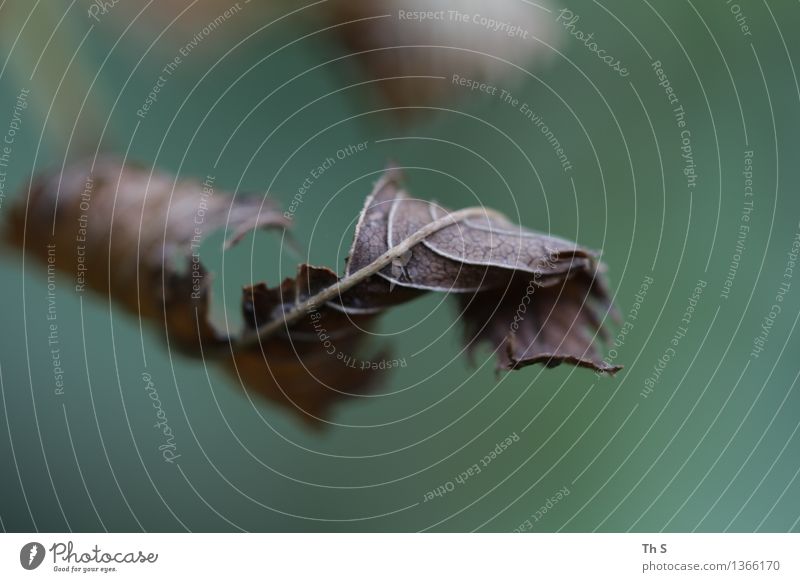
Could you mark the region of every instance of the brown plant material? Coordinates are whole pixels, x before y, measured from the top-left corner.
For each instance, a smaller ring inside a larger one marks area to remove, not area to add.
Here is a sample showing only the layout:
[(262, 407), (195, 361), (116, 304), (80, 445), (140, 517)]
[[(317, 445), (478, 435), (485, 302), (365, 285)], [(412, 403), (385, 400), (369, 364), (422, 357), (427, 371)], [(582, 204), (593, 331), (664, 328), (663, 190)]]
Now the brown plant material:
[(333, 63), (334, 70), (352, 75), (353, 69), (365, 82), (358, 90), (373, 89), (400, 122), (412, 121), (428, 107), (451, 107), (454, 99), (467, 94), (468, 90), (451, 82), (454, 74), (474, 81), (490, 83), (513, 91), (526, 76), (525, 70), (536, 70), (553, 57), (560, 42), (560, 30), (551, 13), (552, 1), (539, 0), (533, 4), (516, 0), (331, 0), (303, 5), (293, 0), (275, 0), (245, 3), (233, 10), (230, 0), (205, 0), (188, 8), (185, 0), (162, 0), (144, 11), (138, 3), (120, 2), (98, 18), (105, 25), (114, 25), (121, 36), (134, 23), (126, 38), (133, 37), (144, 47), (152, 47), (170, 59), (200, 30), (228, 11), (229, 17), (207, 38), (192, 50), (192, 58), (185, 59), (183, 66), (201, 68), (213, 63), (240, 40), (254, 33), (258, 39), (275, 35), (278, 28), (293, 27), (297, 37), (311, 35), (321, 40), (342, 45), (349, 52), (342, 61)]
[(374, 87), (400, 120), (412, 119), (427, 108), (446, 107), (469, 91), (453, 82), (455, 78), (465, 78), (478, 83), (488, 83), (512, 90), (525, 78), (525, 70), (540, 67), (559, 43), (559, 31), (550, 12), (551, 1), (545, 0), (532, 5), (514, 0), (390, 0), (333, 0), (326, 3), (327, 20), (336, 25), (335, 31), (367, 78), (376, 81)]
[(568, 241), (526, 230), (490, 209), (477, 208), (451, 212), (432, 203), (409, 197), (402, 187), (400, 172), (391, 168), (373, 189), (358, 222), (343, 278), (325, 267), (299, 265), (297, 276), (271, 288), (262, 283), (244, 288), (242, 302), (246, 329), (232, 335), (217, 328), (210, 319), (210, 279), (199, 260), (198, 247), (204, 236), (223, 228), (232, 233), (225, 246), (233, 244), (252, 229), (284, 229), (289, 224), (270, 199), (225, 196), (213, 190), (213, 184), (181, 180), (110, 159), (100, 159), (92, 167), (83, 162), (32, 180), (29, 196), (20, 198), (12, 212), (8, 236), (13, 243), (47, 262), (55, 249), (55, 267), (76, 278), (76, 287), (83, 285), (103, 294), (163, 329), (171, 346), (189, 355), (217, 360), (247, 388), (288, 407), (313, 424), (325, 418), (331, 405), (346, 395), (364, 394), (375, 387), (381, 375), (374, 367), (347, 365), (359, 353), (379, 313), (431, 291), (457, 294), (470, 350), (483, 341), (496, 351), (499, 369), (516, 369), (538, 362), (551, 367), (564, 362), (614, 374), (620, 367), (603, 364), (596, 336), (605, 334), (601, 323), (611, 306), (593, 254)]
[[(225, 344), (227, 337), (208, 322), (210, 280), (196, 254), (202, 239), (225, 226), (232, 234), (226, 245), (234, 244), (253, 228), (284, 228), (289, 223), (270, 200), (243, 197), (231, 203), (231, 198), (214, 193), (213, 184), (190, 181), (177, 181), (168, 175), (131, 164), (124, 166), (115, 159), (101, 158), (92, 167), (85, 162), (67, 166), (63, 172), (47, 173), (32, 180), (29, 197), (21, 197), (11, 213), (8, 235), (12, 242), (46, 262), (50, 246), (54, 252), (56, 268), (75, 278), (76, 292), (88, 287), (119, 302), (128, 310), (164, 326), (172, 346), (190, 353), (199, 353), (200, 345)], [(195, 310), (199, 315), (199, 329), (195, 322)]]
[[(517, 369), (537, 362), (553, 366), (564, 362), (614, 374), (621, 367), (604, 364), (595, 337), (608, 338), (602, 324), (604, 314), (611, 311), (610, 298), (598, 270), (600, 266), (591, 252), (565, 240), (527, 230), (490, 209), (480, 208), (471, 217), (436, 230), (409, 251), (398, 253), (392, 261), (327, 304), (331, 308), (355, 314), (373, 313), (407, 301), (429, 291), (457, 294), (470, 348), (483, 341), (496, 350), (499, 369)], [(446, 209), (428, 201), (410, 198), (401, 186), (402, 178), (398, 170), (389, 169), (367, 200), (357, 225), (344, 276), (341, 281), (347, 281), (431, 223), (453, 215)]]

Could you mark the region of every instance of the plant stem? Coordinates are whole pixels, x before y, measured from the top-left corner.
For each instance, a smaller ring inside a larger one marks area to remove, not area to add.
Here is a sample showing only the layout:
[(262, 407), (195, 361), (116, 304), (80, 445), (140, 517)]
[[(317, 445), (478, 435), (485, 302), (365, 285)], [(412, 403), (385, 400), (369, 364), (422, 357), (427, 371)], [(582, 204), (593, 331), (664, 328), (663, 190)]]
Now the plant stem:
[(428, 237), (442, 229), (475, 216), (497, 215), (497, 213), (484, 207), (471, 207), (447, 214), (427, 224), (395, 246), (389, 249), (372, 262), (315, 295), (297, 304), (289, 311), (255, 330), (244, 333), (238, 340), (232, 343), (232, 348), (236, 351), (251, 348), (278, 331), (286, 330), (308, 312), (337, 297), (370, 277)]

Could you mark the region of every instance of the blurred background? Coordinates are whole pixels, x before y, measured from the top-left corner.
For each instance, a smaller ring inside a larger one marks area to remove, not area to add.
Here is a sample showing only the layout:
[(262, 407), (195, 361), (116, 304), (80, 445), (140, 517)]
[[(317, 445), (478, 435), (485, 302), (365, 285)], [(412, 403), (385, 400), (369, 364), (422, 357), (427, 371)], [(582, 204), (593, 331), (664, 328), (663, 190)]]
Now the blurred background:
[[(76, 295), (68, 276), (48, 287), (47, 270), (11, 248), (0, 254), (3, 306), (0, 310), (0, 526), (6, 531), (800, 531), (800, 401), (797, 324), (800, 287), (798, 278), (800, 89), (794, 65), (800, 58), (800, 44), (791, 26), (800, 19), (800, 6), (787, 2), (452, 2), (269, 2), (31, 2), (8, 0), (0, 7), (0, 216), (25, 195), (30, 174), (96, 152), (114, 152), (185, 178), (213, 176), (219, 190), (268, 194), (288, 208), (305, 179), (330, 156), (337, 159), (303, 196), (294, 216), (299, 249), (290, 249), (279, 236), (261, 233), (221, 256), (219, 235), (204, 246), (204, 263), (214, 271), (215, 318), (234, 327), (242, 322), (237, 302), (243, 284), (264, 280), (274, 285), (304, 260), (342, 270), (356, 218), (366, 196), (388, 160), (405, 168), (410, 193), (455, 208), (485, 203), (529, 228), (556, 234), (601, 251), (622, 320), (606, 358), (626, 368), (613, 379), (565, 366), (497, 374), (488, 350), (466, 358), (455, 305), (441, 296), (429, 295), (385, 314), (369, 345), (390, 349), (408, 364), (391, 370), (381, 391), (340, 404), (323, 430), (316, 431), (241, 388), (218, 368), (170, 352), (155, 332), (98, 295)], [(174, 436), (176, 461), (165, 462), (144, 375), (152, 380)], [(61, 379), (55, 373), (49, 340), (53, 300), (57, 309)], [(366, 146), (340, 160), (335, 152), (359, 144)], [(457, 79), (485, 82), (474, 90)]]

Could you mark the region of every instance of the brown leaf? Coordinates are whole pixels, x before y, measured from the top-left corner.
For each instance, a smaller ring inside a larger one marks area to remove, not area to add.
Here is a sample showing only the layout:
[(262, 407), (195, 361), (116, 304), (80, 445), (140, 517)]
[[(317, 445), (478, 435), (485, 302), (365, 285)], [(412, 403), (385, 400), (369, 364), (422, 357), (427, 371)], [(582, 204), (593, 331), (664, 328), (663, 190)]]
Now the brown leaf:
[[(283, 228), (289, 223), (268, 198), (240, 197), (234, 201), (215, 192), (213, 182), (177, 181), (168, 175), (132, 164), (124, 165), (114, 158), (100, 158), (92, 167), (90, 163), (77, 163), (66, 167), (63, 172), (46, 173), (32, 181), (28, 201), (21, 199), (12, 210), (8, 235), (13, 243), (46, 261), (49, 245), (55, 245), (56, 267), (76, 280), (76, 290), (82, 290), (82, 285), (113, 298), (130, 311), (163, 324), (173, 344), (182, 350), (199, 354), (199, 340), (206, 344), (225, 343), (225, 335), (212, 327), (208, 319), (210, 279), (199, 260), (199, 245), (206, 236), (224, 227), (232, 233), (226, 245), (234, 244), (253, 228)], [(195, 310), (200, 314), (200, 330), (195, 322)]]
[[(559, 31), (549, 14), (548, 2), (543, 0), (534, 7), (516, 1), (453, 0), (329, 0), (316, 15), (328, 22), (350, 52), (348, 61), (354, 60), (372, 83), (367, 86), (377, 90), (394, 115), (403, 121), (428, 110), (449, 106), (455, 99), (471, 92), (453, 79), (475, 81), (475, 87), (484, 86), (483, 94), (500, 92), (498, 87), (512, 91), (525, 76), (524, 71), (540, 66), (559, 43)], [(488, 21), (496, 24), (500, 29), (487, 28)]]
[(171, 344), (190, 355), (214, 359), (240, 380), (243, 386), (293, 410), (312, 424), (325, 418), (331, 405), (342, 397), (362, 395), (375, 387), (380, 379), (375, 360), (359, 360), (368, 333), (380, 312), (431, 291), (457, 294), (470, 350), (481, 341), (496, 351), (499, 368), (517, 369), (537, 362), (553, 366), (564, 362), (614, 374), (620, 367), (603, 364), (596, 336), (604, 336), (602, 323), (611, 306), (594, 254), (567, 241), (526, 230), (490, 209), (472, 209), (453, 214), (436, 204), (411, 198), (402, 188), (400, 171), (390, 168), (368, 197), (359, 219), (343, 278), (328, 268), (300, 265), (297, 276), (272, 289), (263, 283), (243, 289), (242, 307), (246, 327), (233, 337), (216, 328), (210, 320), (210, 277), (199, 260), (198, 248), (202, 238), (223, 227), (232, 232), (227, 247), (255, 228), (285, 228), (289, 224), (270, 199), (225, 196), (214, 191), (213, 182), (182, 181), (108, 158), (89, 164), (78, 164), (32, 181), (29, 199), (18, 201), (11, 215), (10, 240), (47, 262), (50, 244), (57, 250), (56, 266), (90, 288), (118, 301), (130, 311), (163, 327)]
[[(591, 368), (601, 372), (615, 373), (621, 367), (605, 365), (597, 346), (596, 335), (606, 336), (601, 326), (602, 316), (611, 309), (609, 296), (601, 279), (593, 253), (565, 240), (528, 230), (487, 209), (486, 214), (446, 227), (431, 235), (403, 256), (402, 267), (395, 263), (379, 271), (378, 276), (388, 282), (390, 291), (386, 295), (386, 286), (373, 278), (362, 284), (370, 287), (369, 295), (377, 304), (389, 305), (396, 286), (421, 291), (439, 291), (459, 294), (469, 346), (483, 340), (497, 351), (499, 368), (516, 369), (534, 363), (544, 363), (551, 366), (564, 362)], [(445, 215), (448, 210), (427, 201), (411, 199), (400, 186), (401, 176), (397, 170), (390, 169), (367, 202), (358, 225), (346, 273), (350, 275), (427, 224)], [(360, 292), (357, 286), (351, 293)]]
[[(130, 164), (124, 165), (114, 158), (103, 158), (94, 163), (75, 163), (61, 172), (46, 173), (32, 181), (29, 197), (20, 196), (10, 215), (10, 228), (5, 233), (12, 243), (47, 263), (49, 245), (55, 245), (55, 266), (68, 277), (85, 276), (85, 287), (113, 299), (130, 311), (164, 329), (172, 347), (188, 355), (219, 360), (225, 368), (240, 377), (245, 387), (297, 411), (304, 410), (303, 418), (313, 423), (350, 386), (368, 390), (375, 371), (353, 368), (331, 358), (317, 337), (293, 344), (277, 337), (263, 344), (233, 353), (230, 344), (235, 341), (210, 321), (210, 277), (196, 254), (203, 238), (225, 227), (231, 234), (226, 246), (234, 244), (253, 228), (284, 228), (290, 224), (271, 199), (228, 195), (198, 181), (177, 181), (169, 175)], [(308, 289), (315, 290), (322, 279), (318, 276), (314, 281), (307, 281)], [(355, 342), (355, 335), (337, 348), (344, 351)], [(298, 285), (307, 283), (301, 276)]]
[[(364, 365), (371, 360), (360, 360), (355, 356), (363, 352), (361, 345), (375, 318), (375, 313), (347, 313), (342, 310), (323, 306), (319, 309), (307, 312), (305, 317), (253, 347), (233, 352), (233, 360), (228, 364), (230, 369), (241, 377), (245, 385), (292, 409), (312, 425), (325, 418), (331, 405), (343, 397), (364, 394), (375, 388), (379, 377), (376, 370)], [(337, 282), (338, 277), (331, 269), (300, 265), (296, 279), (286, 279), (279, 287), (270, 289), (263, 283), (244, 289), (242, 306), (247, 328), (253, 330), (266, 323), (281, 318), (285, 310)], [(383, 360), (387, 355), (382, 352), (375, 358)]]

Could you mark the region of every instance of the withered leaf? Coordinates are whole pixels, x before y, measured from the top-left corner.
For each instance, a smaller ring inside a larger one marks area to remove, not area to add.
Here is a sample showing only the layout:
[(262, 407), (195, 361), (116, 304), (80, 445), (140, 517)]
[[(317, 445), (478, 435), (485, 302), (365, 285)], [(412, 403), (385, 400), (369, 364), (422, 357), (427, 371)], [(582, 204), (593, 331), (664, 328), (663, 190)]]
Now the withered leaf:
[[(621, 367), (605, 365), (599, 351), (596, 336), (607, 337), (602, 324), (604, 314), (611, 312), (611, 302), (593, 253), (566, 240), (530, 231), (487, 209), (485, 213), (439, 230), (414, 247), (409, 255), (403, 255), (402, 267), (395, 263), (383, 269), (374, 277), (342, 296), (344, 306), (355, 303), (362, 308), (366, 302), (361, 286), (367, 288), (372, 305), (384, 306), (405, 301), (412, 296), (409, 292), (439, 291), (458, 294), (469, 347), (483, 340), (497, 351), (499, 367), (513, 370), (536, 362), (552, 366), (565, 362), (591, 368), (600, 372), (616, 373)], [(430, 202), (410, 198), (401, 186), (402, 177), (397, 170), (390, 168), (367, 200), (358, 224), (346, 271), (349, 276), (427, 224), (445, 215), (448, 210)], [(397, 287), (406, 289), (399, 293)]]
[[(233, 351), (236, 340), (210, 321), (210, 277), (196, 254), (203, 238), (225, 227), (232, 233), (226, 245), (234, 244), (252, 228), (283, 229), (290, 224), (270, 198), (238, 196), (234, 198), (198, 181), (177, 181), (167, 174), (104, 157), (93, 164), (89, 162), (71, 164), (62, 172), (45, 173), (31, 181), (30, 196), (20, 196), (12, 210), (6, 236), (11, 243), (47, 262), (49, 245), (55, 245), (56, 267), (69, 278), (83, 272), (86, 287), (112, 299), (165, 331), (171, 347), (191, 356), (215, 360), (241, 380), (244, 386), (296, 411), (307, 421), (323, 415), (330, 404), (342, 396), (336, 386), (356, 392), (370, 387), (374, 371), (344, 366), (330, 356), (320, 341), (304, 341), (295, 345), (277, 337), (259, 346)], [(316, 285), (320, 278), (307, 282), (310, 290)]]
[[(177, 181), (166, 174), (104, 158), (93, 164), (79, 163), (33, 180), (27, 201), (23, 196), (14, 207), (8, 232), (11, 242), (46, 261), (50, 244), (58, 250), (57, 268), (71, 275), (82, 272), (87, 286), (121, 303), (127, 309), (163, 328), (172, 346), (187, 354), (216, 360), (246, 387), (290, 408), (312, 424), (324, 419), (330, 406), (343, 396), (363, 394), (377, 386), (380, 375), (374, 366), (352, 365), (379, 313), (432, 291), (456, 294), (470, 349), (483, 342), (496, 351), (499, 368), (517, 369), (536, 362), (551, 366), (564, 362), (614, 374), (620, 367), (603, 364), (596, 338), (604, 336), (603, 321), (612, 307), (594, 254), (568, 241), (528, 231), (488, 208), (453, 215), (445, 208), (409, 196), (402, 188), (400, 171), (390, 168), (370, 193), (358, 222), (343, 278), (324, 266), (299, 265), (297, 275), (272, 288), (263, 283), (243, 288), (242, 307), (246, 325), (240, 334), (230, 335), (215, 327), (210, 318), (210, 280), (196, 251), (202, 238), (223, 227), (233, 233), (227, 244), (233, 244), (252, 228), (286, 228), (289, 224), (269, 197), (228, 197), (206, 182)], [(85, 245), (76, 238), (77, 228), (84, 229)]]
[[(469, 0), (348, 0), (329, 0), (321, 14), (350, 51), (349, 60), (354, 60), (372, 82), (369, 86), (378, 91), (389, 107), (389, 111), (401, 120), (450, 104), (452, 100), (467, 93), (460, 79), (513, 89), (523, 76), (520, 67), (528, 68), (541, 63), (558, 43), (558, 30), (547, 16), (549, 2), (539, 1), (537, 11), (524, 3), (503, 1)], [(478, 24), (478, 20), (499, 23), (514, 23), (514, 31), (537, 42), (509, 42), (509, 37)], [(455, 16), (455, 9), (477, 17), (469, 23)]]
[[(15, 244), (46, 261), (49, 245), (54, 245), (57, 268), (72, 277), (83, 276), (77, 282), (110, 297), (141, 317), (162, 322), (174, 347), (187, 352), (199, 353), (200, 343), (211, 345), (225, 342), (226, 336), (213, 328), (208, 320), (210, 278), (195, 254), (205, 237), (226, 226), (232, 233), (227, 244), (234, 244), (253, 228), (285, 228), (289, 222), (271, 201), (253, 197), (241, 197), (234, 201), (215, 192), (213, 183), (194, 181), (178, 181), (166, 174), (132, 164), (124, 165), (114, 158), (100, 158), (93, 165), (89, 162), (69, 165), (61, 172), (46, 173), (32, 180), (29, 197), (22, 196), (12, 210), (7, 236)], [(195, 322), (195, 309), (200, 313), (200, 330)]]

